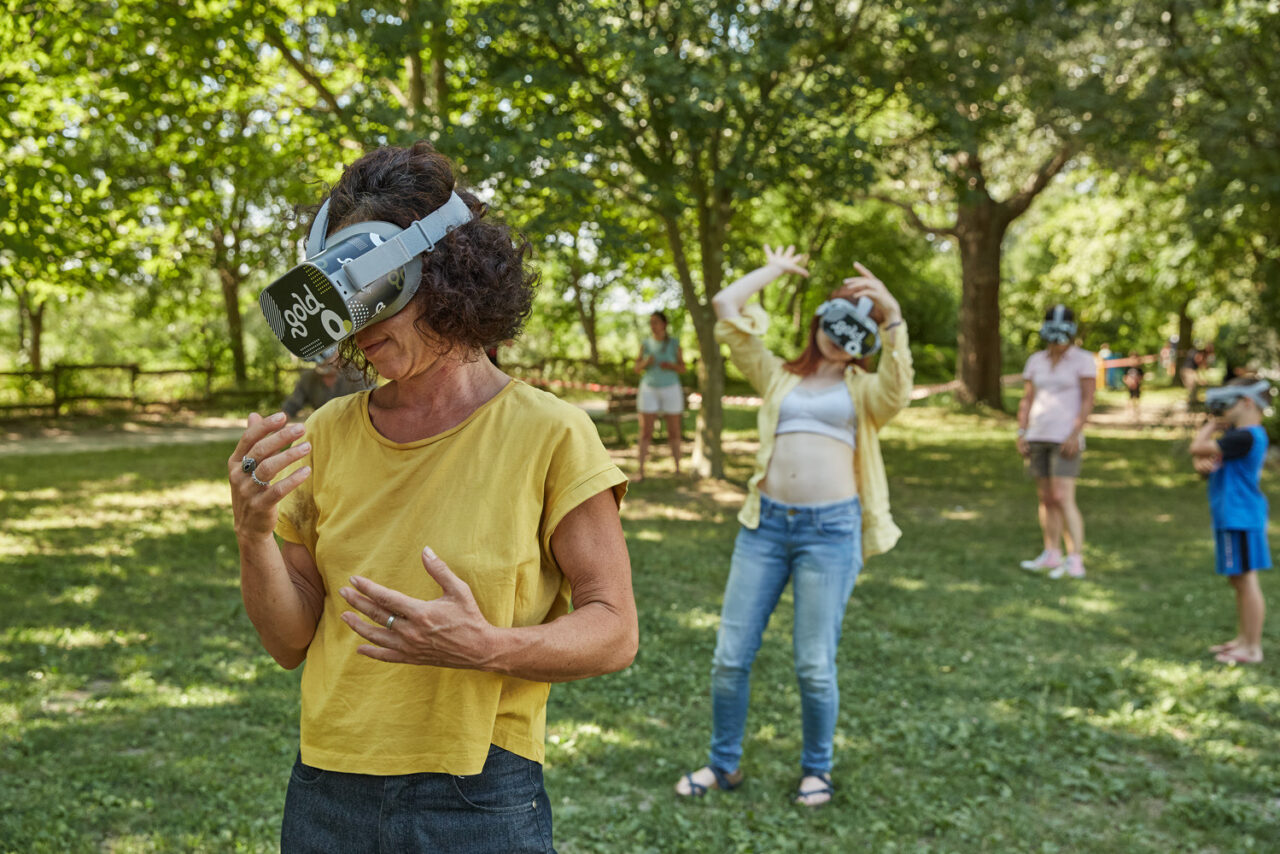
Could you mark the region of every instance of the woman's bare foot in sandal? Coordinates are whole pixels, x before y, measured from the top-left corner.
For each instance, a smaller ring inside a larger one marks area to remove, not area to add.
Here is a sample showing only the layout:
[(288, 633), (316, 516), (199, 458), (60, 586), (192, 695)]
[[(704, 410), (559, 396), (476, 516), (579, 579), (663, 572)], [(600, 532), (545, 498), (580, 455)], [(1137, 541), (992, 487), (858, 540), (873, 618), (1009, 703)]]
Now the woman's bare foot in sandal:
[(1241, 638), (1237, 637), (1229, 641), (1209, 647), (1210, 653), (1224, 653), (1229, 652), (1242, 645), (1243, 641)]
[(1228, 650), (1218, 653), (1214, 659), (1220, 663), (1229, 664), (1257, 664), (1263, 661), (1262, 647), (1251, 647), (1243, 643)]
[(740, 769), (733, 772), (720, 772), (707, 765), (696, 771), (684, 775), (675, 786), (676, 793), (683, 797), (699, 797), (706, 794), (710, 789), (718, 789), (729, 791), (738, 787), (744, 779), (744, 774)]
[(794, 803), (810, 808), (816, 808), (827, 804), (832, 798), (834, 789), (830, 775), (826, 774), (821, 776), (809, 775), (802, 778), (798, 787)]

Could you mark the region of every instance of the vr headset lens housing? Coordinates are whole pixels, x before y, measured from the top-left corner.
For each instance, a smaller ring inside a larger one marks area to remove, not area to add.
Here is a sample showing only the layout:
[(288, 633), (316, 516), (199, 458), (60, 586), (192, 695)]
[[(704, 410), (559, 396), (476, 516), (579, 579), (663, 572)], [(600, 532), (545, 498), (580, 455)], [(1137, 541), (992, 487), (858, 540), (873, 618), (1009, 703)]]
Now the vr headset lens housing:
[(423, 254), (434, 250), (435, 244), (451, 230), (471, 220), (470, 210), (455, 192), (449, 201), (406, 229), (381, 221), (362, 222), (344, 228), (327, 237), (328, 201), (320, 210), (307, 241), (307, 260), (279, 278), (260, 293), (259, 303), (270, 328), (290, 352), (304, 359), (317, 360), (326, 351), (364, 327), (391, 316), (404, 307), (416, 291), (421, 278)]
[(1205, 406), (1210, 415), (1219, 416), (1223, 414), (1243, 398), (1249, 398), (1264, 412), (1270, 408), (1274, 391), (1266, 380), (1260, 380), (1252, 384), (1215, 387), (1206, 390)]
[(866, 358), (878, 352), (881, 345), (878, 326), (870, 315), (872, 301), (866, 297), (860, 297), (856, 304), (844, 298), (837, 298), (826, 301), (819, 306), (816, 313), (821, 319), (820, 324), (822, 330), (845, 352), (854, 358)]
[(1077, 331), (1077, 326), (1074, 322), (1060, 321), (1045, 321), (1040, 328), (1040, 336), (1045, 342), (1058, 344), (1069, 343), (1075, 338)]
[(1040, 329), (1040, 334), (1043, 341), (1053, 344), (1066, 344), (1074, 340), (1078, 330), (1073, 314), (1065, 305), (1057, 304), (1050, 309)]

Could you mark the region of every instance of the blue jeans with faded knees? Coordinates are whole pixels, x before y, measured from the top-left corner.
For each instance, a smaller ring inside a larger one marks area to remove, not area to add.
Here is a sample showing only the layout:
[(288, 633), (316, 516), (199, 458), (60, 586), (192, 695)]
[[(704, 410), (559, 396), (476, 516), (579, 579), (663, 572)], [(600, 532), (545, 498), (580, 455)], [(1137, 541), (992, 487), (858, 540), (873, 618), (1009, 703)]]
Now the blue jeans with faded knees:
[(512, 854), (516, 852), (554, 853), (549, 799), (543, 786), (542, 765), (492, 745), (481, 774), (464, 776), (436, 773), (378, 776), (321, 770), (295, 761), (286, 796), (280, 846), (282, 854), (410, 854), (414, 852), (449, 852), (453, 854)]
[(833, 739), (839, 704), (836, 657), (845, 609), (861, 567), (861, 506), (857, 497), (822, 505), (786, 505), (761, 495), (760, 525), (754, 530), (742, 528), (736, 538), (712, 668), (713, 732), (709, 764), (730, 773), (739, 767), (748, 708), (750, 671), (766, 626), (789, 579), (793, 582), (794, 614), (793, 647), (796, 673), (801, 697), (803, 737), (802, 771), (807, 775), (829, 773), (832, 763)]

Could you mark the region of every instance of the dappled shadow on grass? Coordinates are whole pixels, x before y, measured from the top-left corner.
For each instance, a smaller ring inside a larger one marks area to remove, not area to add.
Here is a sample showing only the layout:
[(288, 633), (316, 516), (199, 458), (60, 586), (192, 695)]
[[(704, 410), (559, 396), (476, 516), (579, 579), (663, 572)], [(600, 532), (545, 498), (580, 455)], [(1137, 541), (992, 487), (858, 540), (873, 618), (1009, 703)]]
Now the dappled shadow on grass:
[(0, 818), (0, 849), (29, 851), (116, 850), (271, 850), (297, 731), (296, 675), (282, 672), (263, 653), (240, 604), (237, 561), (223, 476), (225, 448), (197, 447), (0, 461), (4, 514), (0, 522), (0, 768), (6, 806)]
[[(1204, 646), (1230, 635), (1234, 618), (1228, 587), (1214, 576), (1203, 484), (1162, 439), (1104, 435), (1092, 439), (1079, 489), (1088, 527), (1088, 579), (1058, 583), (1016, 568), (1039, 549), (1034, 490), (1011, 446), (1006, 417), (913, 412), (883, 435), (895, 516), (905, 534), (895, 550), (868, 563), (847, 614), (840, 658), (841, 716), (837, 732), (836, 805), (814, 815), (789, 805), (801, 748), (799, 700), (792, 667), (790, 594), (773, 617), (755, 670), (742, 791), (688, 803), (670, 793), (676, 778), (704, 763), (710, 730), (709, 668), (751, 444), (751, 422), (733, 437), (735, 482), (707, 484), (656, 476), (632, 489), (623, 512), (641, 624), (641, 648), (634, 665), (622, 673), (553, 687), (548, 714), (548, 780), (561, 852), (1012, 850), (1136, 851), (1276, 849), (1280, 705), (1274, 658), (1260, 668), (1221, 668), (1208, 659)], [(183, 448), (141, 465), (127, 454), (83, 470), (53, 456), (24, 471), (0, 460), (0, 488), (21, 497), (0, 522), (0, 681), (0, 783), (5, 789), (0, 848), (59, 851), (118, 845), (169, 850), (273, 849), (288, 767), (297, 743), (296, 675), (278, 671), (262, 651), (240, 607), (230, 515), (209, 497), (221, 486), (225, 450)], [(85, 511), (101, 515), (98, 528), (75, 523)], [(147, 507), (159, 495), (173, 507)]]
[(138, 850), (273, 850), (290, 766), (297, 747), (296, 700), (287, 680), (277, 679), (273, 690), (262, 686), (227, 706), (191, 707), (140, 704), (126, 692), (110, 691), (68, 712), (45, 711), (28, 719), (19, 736), (5, 740), (0, 756), (0, 774), (5, 775), (5, 809), (0, 817), (0, 843), (6, 850), (43, 851), (116, 850), (117, 846)]
[[(905, 534), (897, 549), (868, 563), (847, 614), (841, 656), (842, 713), (837, 735), (837, 808), (817, 815), (801, 814), (787, 803), (800, 753), (799, 702), (791, 663), (789, 598), (774, 616), (756, 665), (744, 766), (751, 779), (738, 794), (715, 793), (702, 803), (678, 802), (670, 790), (679, 775), (704, 763), (710, 729), (709, 666), (735, 524), (718, 516), (713, 533), (680, 515), (655, 536), (632, 540), (644, 638), (636, 664), (626, 673), (555, 688), (548, 720), (564, 746), (550, 745), (548, 774), (564, 851), (782, 850), (794, 846), (830, 850), (1064, 850), (1149, 851), (1271, 848), (1280, 843), (1272, 797), (1280, 778), (1267, 758), (1280, 750), (1273, 668), (1227, 670), (1206, 659), (1204, 646), (1230, 634), (1233, 615), (1226, 588), (1214, 577), (1203, 484), (1164, 439), (1105, 436), (1092, 440), (1079, 490), (1089, 532), (1088, 579), (1059, 583), (1018, 569), (1018, 562), (1039, 550), (1034, 487), (1006, 439), (967, 423), (936, 431), (923, 424), (884, 435), (895, 515)], [(654, 513), (627, 531), (653, 533)]]

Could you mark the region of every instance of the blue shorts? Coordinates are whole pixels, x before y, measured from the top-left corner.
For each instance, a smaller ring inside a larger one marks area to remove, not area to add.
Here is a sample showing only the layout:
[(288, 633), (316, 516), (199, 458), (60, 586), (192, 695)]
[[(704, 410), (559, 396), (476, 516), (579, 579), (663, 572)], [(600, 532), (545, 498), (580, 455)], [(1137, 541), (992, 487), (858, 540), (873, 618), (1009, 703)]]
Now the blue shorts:
[(1216, 559), (1216, 573), (1225, 576), (1235, 576), (1249, 571), (1270, 569), (1272, 565), (1266, 531), (1262, 529), (1245, 530), (1215, 529)]

